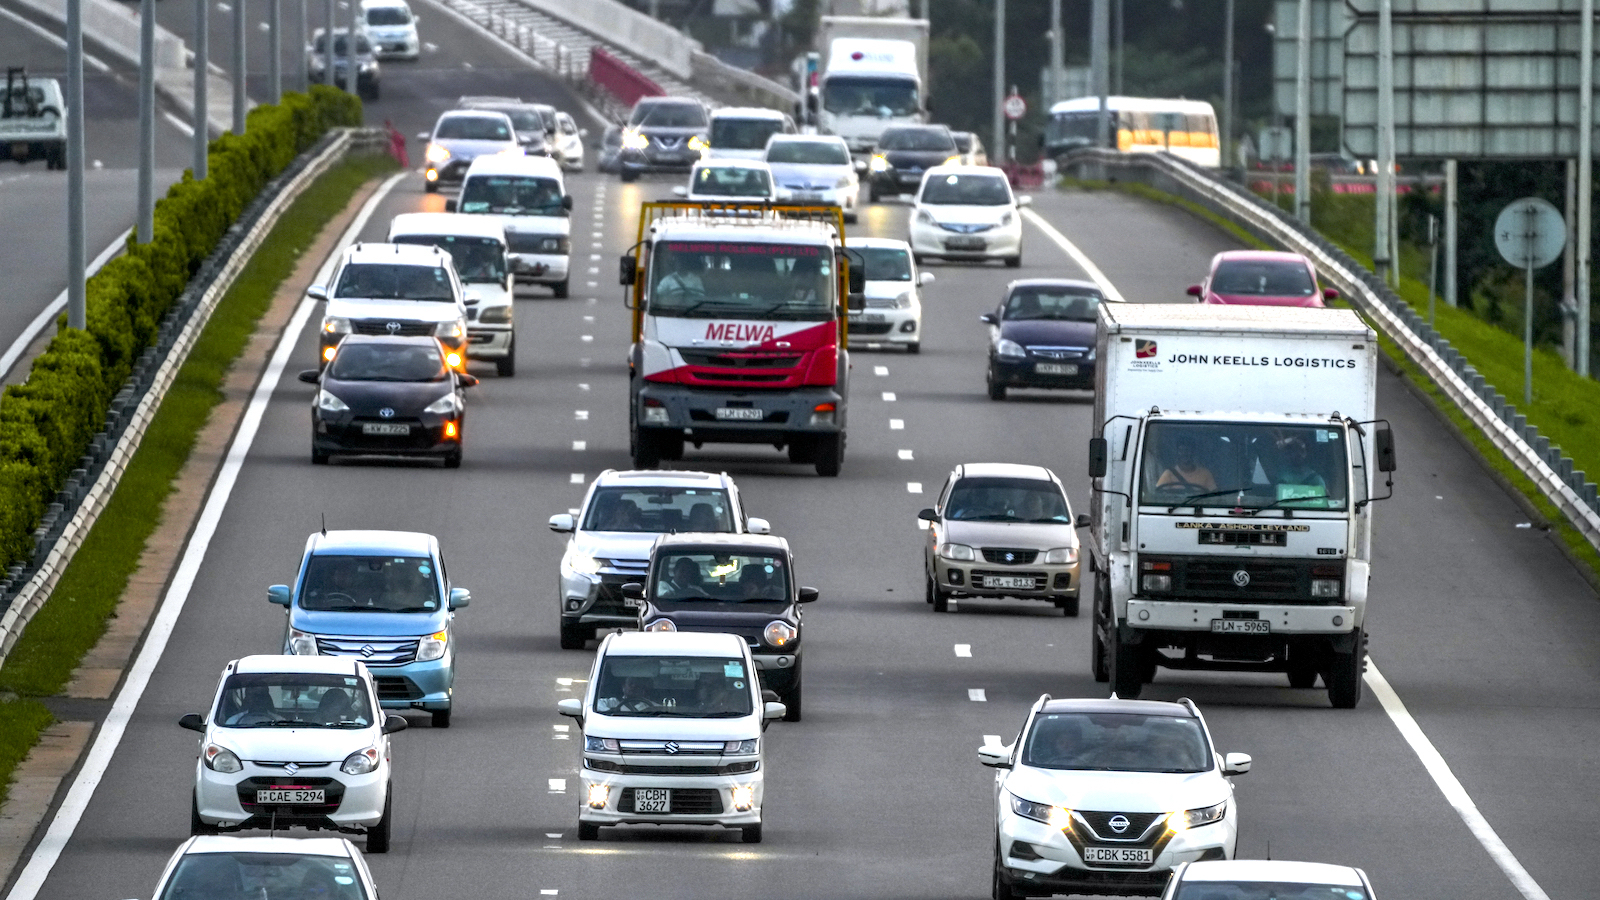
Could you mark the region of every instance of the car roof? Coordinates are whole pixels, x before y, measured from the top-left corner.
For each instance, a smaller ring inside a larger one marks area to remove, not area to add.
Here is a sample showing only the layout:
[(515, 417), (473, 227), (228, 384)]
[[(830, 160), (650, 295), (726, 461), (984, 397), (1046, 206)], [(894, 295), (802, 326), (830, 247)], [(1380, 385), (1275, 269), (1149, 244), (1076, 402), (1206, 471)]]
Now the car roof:
[(332, 530), (311, 535), (312, 552), (318, 555), (367, 555), (395, 553), (409, 555), (432, 555), (437, 545), (436, 538), (430, 534), (419, 532), (384, 530)]
[(233, 671), (240, 674), (261, 673), (315, 673), (349, 675), (356, 674), (358, 661), (354, 658), (328, 655), (307, 656), (289, 655), (269, 655), (262, 654), (243, 657), (232, 663)]
[(960, 164), (950, 164), (934, 166), (927, 169), (924, 178), (931, 178), (937, 175), (958, 175), (991, 177), (1006, 180), (1005, 173), (997, 167)]
[(519, 97), (495, 95), (460, 95), (457, 100), (458, 108), (465, 108), (468, 104), (481, 103), (540, 105), (525, 101)]
[(699, 487), (723, 487), (728, 480), (726, 474), (678, 470), (606, 470), (599, 474), (595, 481), (596, 486), (645, 485)]
[(284, 853), (347, 858), (353, 857), (353, 847), (347, 839), (334, 837), (305, 837), (206, 835), (191, 838), (182, 849), (184, 853), (226, 853), (231, 852)]
[(350, 247), (346, 252), (345, 261), (351, 263), (376, 264), (380, 263), (434, 267), (451, 264), (451, 258), (448, 253), (432, 245), (402, 244), (383, 242), (361, 242)]
[(493, 110), (479, 109), (458, 109), (447, 110), (441, 113), (437, 121), (441, 122), (447, 119), (458, 118), (505, 118), (509, 121), (505, 114)]
[(744, 640), (736, 635), (719, 633), (683, 632), (617, 632), (607, 638), (602, 648), (604, 654), (634, 656), (669, 656), (742, 657), (747, 649)]
[(655, 543), (654, 548), (661, 549), (687, 546), (694, 547), (744, 548), (760, 549), (766, 551), (787, 553), (788, 549), (787, 541), (781, 537), (773, 535), (680, 532), (662, 535)]
[(1040, 711), (1044, 713), (1124, 713), (1128, 714), (1177, 716), (1195, 718), (1195, 714), (1189, 707), (1181, 703), (1149, 700), (1129, 700), (1117, 698), (1064, 698), (1046, 701)]
[(758, 170), (770, 172), (770, 165), (764, 161), (738, 158), (715, 158), (699, 161), (694, 164), (694, 169), (722, 168)]
[(1309, 259), (1298, 253), (1283, 251), (1253, 250), (1231, 250), (1219, 252), (1215, 258), (1214, 262), (1233, 261), (1268, 261), (1295, 262), (1310, 265)]
[(758, 119), (781, 121), (787, 117), (784, 113), (771, 109), (756, 107), (723, 107), (711, 112), (711, 118), (735, 118)]
[(390, 221), (389, 238), (399, 235), (440, 235), (463, 236), (505, 239), (504, 224), (496, 218), (469, 214), (434, 212), (399, 213)]
[[(1104, 295), (1103, 289), (1095, 282), (1083, 279), (1051, 278), (1026, 278), (1016, 279), (1008, 283), (1006, 290), (1007, 294), (1018, 288), (1033, 287), (1067, 287), (1088, 289)], [(858, 243), (852, 240), (852, 244)]]
[(1226, 860), (1222, 861), (1193, 862), (1183, 872), (1183, 881), (1260, 881), (1323, 884), (1357, 887), (1364, 886), (1359, 871), (1353, 867), (1326, 863), (1285, 860)]
[(907, 241), (895, 238), (873, 237), (859, 237), (851, 236), (849, 240), (849, 248), (884, 248), (910, 250), (910, 246)]
[(1001, 477), (1020, 478), (1055, 482), (1056, 480), (1049, 469), (1041, 466), (1009, 463), (965, 463), (960, 466), (961, 477)]
[(523, 175), (552, 178), (565, 184), (560, 164), (551, 158), (542, 156), (524, 156), (508, 154), (493, 154), (476, 157), (468, 168), (467, 177), (480, 174), (497, 175)]

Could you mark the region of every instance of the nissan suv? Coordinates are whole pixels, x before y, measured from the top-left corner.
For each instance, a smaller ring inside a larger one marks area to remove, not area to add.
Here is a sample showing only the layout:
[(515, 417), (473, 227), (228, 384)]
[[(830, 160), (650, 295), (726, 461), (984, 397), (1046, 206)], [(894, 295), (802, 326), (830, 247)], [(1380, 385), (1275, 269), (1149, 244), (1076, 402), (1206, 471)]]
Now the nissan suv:
[(618, 166), (622, 181), (634, 181), (641, 172), (660, 171), (687, 172), (701, 157), (702, 151), (708, 148), (709, 117), (705, 106), (699, 100), (685, 97), (646, 97), (636, 101), (623, 134)]

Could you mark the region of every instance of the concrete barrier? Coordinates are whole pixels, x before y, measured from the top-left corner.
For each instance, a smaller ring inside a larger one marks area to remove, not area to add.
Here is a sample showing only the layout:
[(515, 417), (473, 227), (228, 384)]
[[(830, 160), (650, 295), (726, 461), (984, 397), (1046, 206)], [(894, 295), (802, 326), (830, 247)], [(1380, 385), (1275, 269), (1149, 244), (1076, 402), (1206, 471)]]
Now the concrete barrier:
[[(133, 65), (139, 65), (140, 21), (136, 6), (105, 0), (81, 0), (81, 14), (85, 36), (100, 44), (119, 58)], [(156, 69), (185, 69), (188, 64), (188, 54), (183, 40), (157, 24), (155, 31), (155, 45), (154, 56)], [(58, 21), (66, 22), (66, 0), (17, 0), (20, 4)]]
[(614, 0), (519, 0), (525, 5), (590, 32), (603, 41), (653, 62), (677, 77), (687, 80), (692, 74), (694, 53), (702, 49), (701, 44), (674, 28)]
[(640, 97), (661, 96), (666, 93), (659, 85), (600, 46), (596, 45), (591, 48), (588, 76), (592, 82), (612, 95), (624, 106), (631, 107)]

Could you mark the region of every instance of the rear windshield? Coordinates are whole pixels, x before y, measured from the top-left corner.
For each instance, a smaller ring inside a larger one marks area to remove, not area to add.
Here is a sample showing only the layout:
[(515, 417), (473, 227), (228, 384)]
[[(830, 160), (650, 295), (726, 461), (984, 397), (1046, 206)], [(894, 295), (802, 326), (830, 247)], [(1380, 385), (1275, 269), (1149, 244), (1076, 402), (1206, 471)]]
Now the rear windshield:
[(772, 186), (769, 172), (763, 169), (720, 166), (704, 166), (697, 168), (691, 176), (690, 192), (697, 195), (743, 197), (766, 197), (770, 195)]
[(842, 142), (804, 141), (783, 140), (774, 142), (767, 147), (766, 160), (770, 163), (829, 165), (850, 165), (849, 153)]
[(375, 26), (402, 26), (410, 23), (411, 17), (408, 10), (403, 7), (389, 6), (367, 8), (366, 15), (367, 24)]
[(354, 729), (370, 727), (374, 720), (368, 694), (358, 677), (331, 673), (244, 673), (229, 676), (223, 687), (215, 715), (215, 725), (236, 728), (309, 727)]
[(346, 266), (341, 273), (333, 296), (342, 298), (416, 300), (427, 301), (453, 302), (454, 295), (447, 269), (436, 266), (372, 263), (358, 263)]
[(1011, 196), (1007, 183), (1003, 177), (986, 175), (951, 174), (926, 180), (920, 202), (927, 204), (950, 205), (1008, 205), (1011, 201)]
[(955, 144), (949, 132), (938, 128), (907, 128), (905, 129), (890, 129), (884, 132), (878, 144), (880, 150), (930, 151), (947, 151), (953, 153), (956, 149)]
[(507, 175), (474, 175), (467, 178), (460, 195), (458, 208), (463, 213), (498, 213), (516, 215), (564, 215), (562, 186), (556, 179), (533, 176)]
[(1229, 260), (1219, 264), (1212, 279), (1211, 291), (1218, 294), (1272, 296), (1307, 296), (1315, 293), (1316, 286), (1306, 265), (1297, 261), (1269, 260)]
[(426, 382), (443, 381), (448, 375), (439, 347), (420, 344), (347, 343), (340, 347), (329, 369), (329, 378), (339, 381), (400, 382)]
[(602, 662), (595, 689), (595, 711), (612, 716), (694, 718), (736, 718), (750, 715), (753, 711), (752, 686), (755, 673), (747, 671), (743, 659), (708, 657), (667, 657), (611, 655)]
[(391, 239), (395, 243), (436, 246), (450, 254), (460, 279), (467, 283), (502, 283), (507, 273), (506, 246), (493, 238), (449, 235), (400, 235)]
[(713, 148), (721, 149), (762, 150), (771, 136), (784, 130), (781, 120), (765, 119), (748, 119), (721, 118), (713, 120), (710, 135), (710, 143)]
[(512, 136), (505, 120), (499, 116), (453, 116), (443, 119), (438, 123), (435, 135), (436, 139), (482, 140), (487, 141), (510, 141)]
[(581, 527), (585, 530), (648, 533), (705, 532), (733, 532), (734, 528), (727, 492), (719, 489), (662, 487), (607, 487), (596, 489)]
[(315, 555), (307, 562), (300, 590), (299, 604), (303, 609), (327, 611), (423, 613), (440, 609), (439, 581), (431, 560), (425, 557), (332, 555)]

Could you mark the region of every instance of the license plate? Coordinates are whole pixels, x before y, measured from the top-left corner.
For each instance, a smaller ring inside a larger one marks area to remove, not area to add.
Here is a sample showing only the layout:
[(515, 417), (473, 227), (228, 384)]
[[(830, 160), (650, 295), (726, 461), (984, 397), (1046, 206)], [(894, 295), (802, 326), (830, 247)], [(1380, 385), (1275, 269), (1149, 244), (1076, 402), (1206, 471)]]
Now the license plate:
[(984, 586), (989, 588), (1004, 589), (1033, 589), (1035, 585), (1035, 579), (1031, 577), (1015, 576), (984, 576)]
[(1212, 633), (1235, 634), (1268, 634), (1271, 630), (1269, 621), (1257, 619), (1212, 619), (1211, 624)]
[(630, 608), (635, 609), (642, 608), (644, 604), (642, 600), (631, 598), (623, 598), (622, 605), (626, 608)]
[(257, 790), (256, 795), (256, 803), (261, 804), (325, 804), (325, 791), (321, 789), (275, 789), (271, 790)]
[(1074, 376), (1078, 374), (1079, 368), (1076, 364), (1046, 363), (1036, 363), (1034, 368), (1037, 375)]
[(792, 195), (793, 201), (808, 202), (815, 202), (822, 200), (822, 194), (819, 192), (797, 192)]
[(409, 435), (411, 425), (396, 423), (362, 423), (363, 434), (377, 436), (404, 436)]
[(1084, 863), (1135, 864), (1150, 865), (1153, 861), (1152, 850), (1147, 848), (1085, 846), (1083, 850)]
[(639, 813), (667, 813), (671, 811), (670, 802), (670, 789), (652, 788), (636, 788), (634, 792), (634, 812)]
[(945, 239), (946, 248), (952, 250), (983, 250), (986, 246), (986, 240), (980, 237), (954, 237)]
[(886, 321), (886, 317), (880, 313), (865, 313), (851, 316), (849, 320), (853, 323), (863, 322), (868, 323), (882, 323)]
[(716, 409), (714, 415), (717, 420), (748, 421), (761, 421), (764, 417), (764, 411), (756, 408), (730, 408), (726, 407)]

